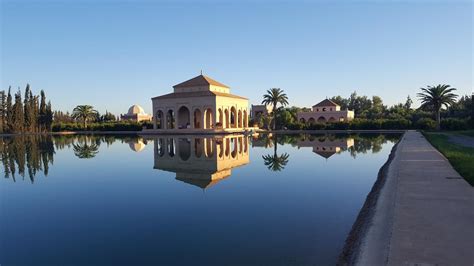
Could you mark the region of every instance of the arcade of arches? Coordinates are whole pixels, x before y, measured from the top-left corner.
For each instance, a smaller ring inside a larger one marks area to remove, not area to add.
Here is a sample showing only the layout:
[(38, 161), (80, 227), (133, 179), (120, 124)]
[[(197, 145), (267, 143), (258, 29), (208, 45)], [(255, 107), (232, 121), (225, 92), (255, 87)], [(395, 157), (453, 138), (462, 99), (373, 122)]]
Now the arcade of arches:
[(247, 108), (241, 106), (219, 107), (215, 112), (215, 108), (202, 106), (196, 107), (197, 106), (192, 107), (188, 105), (181, 105), (178, 109), (172, 108), (163, 109), (159, 108), (155, 113), (154, 122), (155, 129), (243, 129), (248, 127), (249, 112)]

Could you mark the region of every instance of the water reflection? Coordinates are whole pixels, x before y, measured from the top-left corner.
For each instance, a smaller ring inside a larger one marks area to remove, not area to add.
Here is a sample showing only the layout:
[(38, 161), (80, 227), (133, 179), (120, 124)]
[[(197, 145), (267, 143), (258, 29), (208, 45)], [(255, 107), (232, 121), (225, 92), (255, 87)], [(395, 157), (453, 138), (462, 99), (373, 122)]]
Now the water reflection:
[(350, 147), (354, 146), (354, 138), (352, 137), (337, 138), (337, 137), (333, 135), (316, 137), (309, 135), (298, 140), (297, 144), (298, 148), (307, 147), (311, 147), (313, 152), (327, 159), (333, 155), (337, 153), (342, 153), (340, 152), (345, 151)]
[(242, 135), (234, 135), (230, 136), (206, 137), (192, 136), (194, 137), (154, 137), (154, 168), (176, 173), (176, 179), (183, 182), (205, 189), (230, 176), (232, 169), (249, 163), (249, 141), (247, 137)]
[(256, 148), (261, 147), (274, 150), (270, 153), (261, 155), (262, 162), (270, 171), (283, 171), (291, 159), (289, 153), (277, 151), (279, 146), (288, 145), (299, 148), (312, 148), (313, 152), (327, 159), (344, 152), (349, 152), (352, 157), (369, 152), (378, 153), (388, 141), (395, 142), (400, 135), (359, 134), (353, 135), (280, 135), (264, 134), (250, 138), (242, 135), (216, 136), (212, 137), (192, 136), (183, 137), (171, 136), (159, 136), (143, 138), (136, 136), (63, 135), (59, 136), (43, 135), (28, 135), (0, 138), (0, 154), (5, 178), (10, 178), (15, 181), (18, 174), (22, 177), (28, 176), (32, 183), (38, 172), (43, 172), (47, 176), (53, 163), (56, 151), (65, 149), (71, 151), (77, 159), (94, 159), (99, 153), (103, 145), (105, 149), (117, 142), (127, 144), (132, 152), (140, 152), (144, 150), (148, 143), (147, 139), (154, 142), (154, 168), (169, 171), (176, 173), (176, 179), (188, 183), (204, 188), (208, 187), (229, 176), (232, 168), (249, 163), (249, 153), (250, 145)]
[(263, 155), (262, 157), (264, 161), (264, 164), (269, 170), (274, 171), (279, 171), (283, 170), (288, 163), (289, 161), (289, 154), (285, 153), (278, 155), (277, 149), (278, 147), (278, 135), (269, 135), (266, 137), (270, 140), (273, 140), (273, 142), (269, 141), (264, 141), (265, 145), (272, 145), (274, 150), (272, 154)]

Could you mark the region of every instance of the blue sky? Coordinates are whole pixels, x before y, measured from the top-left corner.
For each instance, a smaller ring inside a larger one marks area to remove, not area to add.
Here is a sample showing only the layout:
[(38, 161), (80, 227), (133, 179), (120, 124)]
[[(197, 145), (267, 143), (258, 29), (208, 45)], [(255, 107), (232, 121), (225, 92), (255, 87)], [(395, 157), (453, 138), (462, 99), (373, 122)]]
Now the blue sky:
[(72, 1), (45, 1), (1, 0), (1, 89), (24, 87), (29, 82), (35, 93), (44, 88), (55, 109), (67, 111), (79, 104), (90, 104), (100, 111), (108, 110), (117, 114), (126, 112), (129, 106), (136, 103), (142, 105), (147, 112), (151, 110), (151, 97), (171, 92), (173, 85), (198, 75), (201, 69), (207, 75), (231, 87), (233, 93), (248, 97), (251, 103), (259, 103), (265, 90), (272, 87), (280, 87), (287, 92), (291, 105), (310, 106), (325, 98), (335, 95), (348, 96), (354, 91), (367, 96), (380, 95), (388, 105), (404, 101), (409, 94), (414, 99), (420, 87), (445, 83), (458, 88), (458, 94), (471, 94), (473, 85), (473, 3), (469, 1), (272, 1)]

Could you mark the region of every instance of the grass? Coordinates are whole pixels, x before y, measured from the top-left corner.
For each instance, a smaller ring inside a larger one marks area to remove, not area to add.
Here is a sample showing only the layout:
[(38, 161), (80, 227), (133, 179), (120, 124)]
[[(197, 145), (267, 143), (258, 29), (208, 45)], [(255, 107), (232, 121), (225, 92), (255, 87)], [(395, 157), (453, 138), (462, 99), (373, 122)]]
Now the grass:
[(460, 134), (472, 137), (474, 137), (474, 130), (466, 130), (464, 131), (455, 131), (456, 134)]
[[(431, 133), (425, 132), (424, 134), (428, 141), (446, 157), (458, 173), (472, 186), (474, 186), (474, 148), (465, 147), (460, 145), (454, 144), (448, 141), (448, 136), (444, 134), (435, 133)], [(463, 135), (474, 136), (474, 131), (464, 131), (469, 133)], [(460, 132), (456, 132), (456, 133), (464, 134)]]

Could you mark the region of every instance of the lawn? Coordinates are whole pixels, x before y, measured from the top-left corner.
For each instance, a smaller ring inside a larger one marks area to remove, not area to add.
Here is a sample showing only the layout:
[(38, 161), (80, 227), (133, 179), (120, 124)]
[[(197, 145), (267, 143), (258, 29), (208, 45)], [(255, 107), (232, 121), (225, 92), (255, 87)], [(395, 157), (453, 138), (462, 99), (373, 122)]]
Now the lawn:
[[(425, 132), (424, 134), (428, 141), (444, 155), (449, 161), (459, 174), (465, 178), (467, 182), (474, 186), (474, 148), (469, 148), (454, 144), (448, 141), (448, 136), (442, 134), (430, 132), (431, 133)], [(455, 132), (470, 136), (474, 136), (474, 131)], [(468, 134), (462, 133), (467, 132)]]
[(460, 134), (472, 137), (474, 137), (474, 130), (467, 130), (465, 131), (455, 131), (456, 134)]

